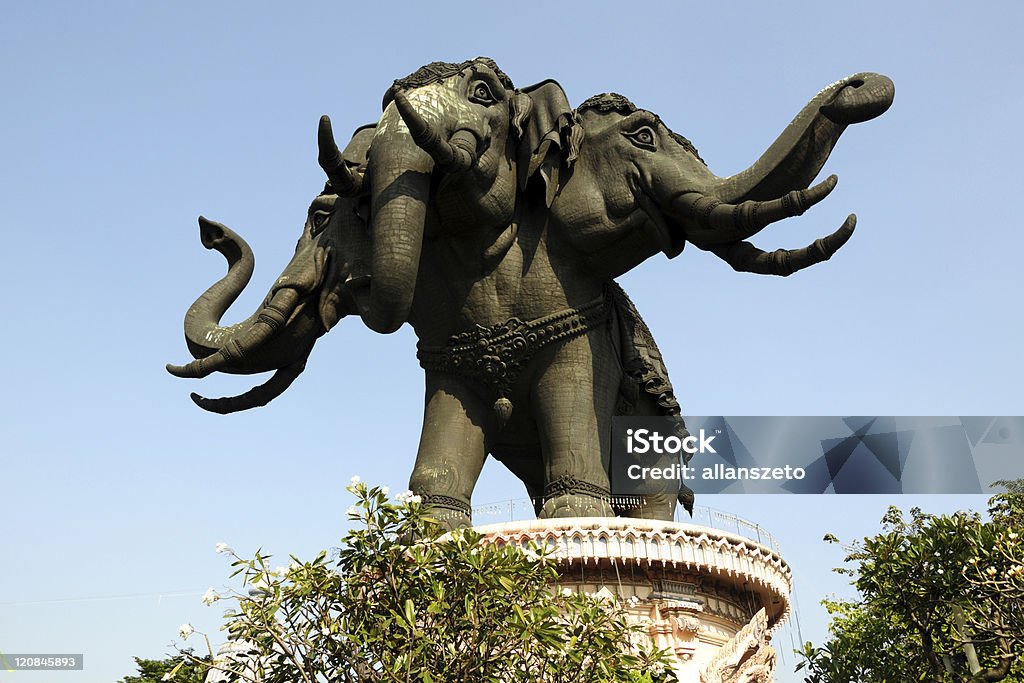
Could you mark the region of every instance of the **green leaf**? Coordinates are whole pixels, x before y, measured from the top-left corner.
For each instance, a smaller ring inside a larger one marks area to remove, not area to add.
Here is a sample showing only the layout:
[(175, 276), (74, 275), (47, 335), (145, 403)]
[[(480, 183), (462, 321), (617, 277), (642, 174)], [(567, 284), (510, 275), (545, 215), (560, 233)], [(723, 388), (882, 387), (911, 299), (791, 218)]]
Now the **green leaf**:
[(412, 599), (407, 599), (404, 606), (405, 612), (405, 617), (410, 626), (415, 627), (416, 620), (415, 619), (415, 606)]

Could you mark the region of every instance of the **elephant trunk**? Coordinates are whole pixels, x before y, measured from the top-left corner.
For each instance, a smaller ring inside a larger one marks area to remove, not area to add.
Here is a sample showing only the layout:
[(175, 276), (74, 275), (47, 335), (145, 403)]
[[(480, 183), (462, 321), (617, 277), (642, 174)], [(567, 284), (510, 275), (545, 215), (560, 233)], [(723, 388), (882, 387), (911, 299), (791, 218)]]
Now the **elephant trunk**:
[(807, 104), (757, 162), (748, 169), (736, 175), (721, 179), (708, 189), (709, 193), (723, 202), (737, 203), (747, 200), (771, 200), (793, 190), (806, 188), (821, 169), (842, 133), (848, 125), (869, 120), (883, 114), (892, 103), (895, 90), (893, 82), (886, 76), (874, 73), (859, 73), (836, 82), (822, 90)]
[(222, 346), (224, 342), (248, 327), (255, 319), (255, 314), (247, 320), (231, 326), (220, 326), (222, 316), (244, 289), (250, 280), (254, 266), (254, 257), (251, 248), (240, 236), (222, 224), (199, 217), (201, 243), (208, 249), (216, 250), (224, 256), (228, 265), (228, 271), (226, 275), (207, 289), (189, 308), (184, 321), (184, 331), (189, 350), (196, 359), (213, 353)]
[(435, 165), (433, 158), (417, 145), (394, 106), (389, 106), (382, 117), (369, 151), (370, 192), (372, 212), (370, 230), (372, 238), (372, 274), (368, 302), (361, 315), (365, 324), (372, 330), (382, 333), (393, 333), (408, 319), (416, 284), (432, 175)]

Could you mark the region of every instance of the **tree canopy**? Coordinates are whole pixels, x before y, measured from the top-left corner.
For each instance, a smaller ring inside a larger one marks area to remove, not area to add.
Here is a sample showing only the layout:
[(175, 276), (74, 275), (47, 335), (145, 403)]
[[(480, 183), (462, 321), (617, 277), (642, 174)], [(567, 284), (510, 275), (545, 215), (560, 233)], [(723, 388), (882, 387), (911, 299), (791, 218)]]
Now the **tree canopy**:
[[(807, 642), (800, 654), (808, 683), (904, 683), (911, 680), (932, 683), (963, 683), (976, 681), (1021, 683), (1024, 679), (1024, 482), (1000, 482), (1008, 491), (989, 500), (988, 521), (972, 511), (935, 517), (914, 507), (907, 518), (899, 509), (891, 506), (882, 520), (883, 532), (848, 547), (845, 567), (835, 570), (850, 576), (860, 599), (823, 601), (832, 618), (826, 643), (818, 648)], [(826, 541), (840, 542), (830, 534)]]
[(123, 678), (119, 683), (161, 683), (165, 681), (172, 683), (203, 683), (210, 659), (197, 660), (188, 653), (184, 653), (161, 660), (154, 660), (134, 657), (139, 675), (130, 675)]

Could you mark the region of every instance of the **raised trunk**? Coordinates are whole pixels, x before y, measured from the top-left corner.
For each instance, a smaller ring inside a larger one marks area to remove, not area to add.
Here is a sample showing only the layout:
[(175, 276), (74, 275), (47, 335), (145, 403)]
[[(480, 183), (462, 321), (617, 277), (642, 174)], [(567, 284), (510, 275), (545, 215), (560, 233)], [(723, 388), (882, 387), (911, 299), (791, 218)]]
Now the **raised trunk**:
[(825, 88), (809, 102), (755, 164), (743, 172), (720, 180), (706, 191), (725, 202), (736, 203), (748, 200), (771, 200), (793, 190), (806, 188), (818, 174), (847, 125), (865, 121), (883, 114), (893, 102), (894, 86), (889, 77), (874, 73), (859, 73), (836, 82)]
[(213, 353), (241, 330), (248, 328), (255, 319), (256, 314), (242, 322), (229, 326), (223, 326), (219, 324), (223, 315), (244, 289), (250, 280), (254, 266), (254, 256), (248, 244), (237, 234), (222, 224), (199, 217), (201, 243), (208, 249), (214, 249), (224, 256), (228, 265), (228, 271), (226, 275), (208, 288), (190, 307), (184, 319), (184, 332), (189, 351), (197, 359)]

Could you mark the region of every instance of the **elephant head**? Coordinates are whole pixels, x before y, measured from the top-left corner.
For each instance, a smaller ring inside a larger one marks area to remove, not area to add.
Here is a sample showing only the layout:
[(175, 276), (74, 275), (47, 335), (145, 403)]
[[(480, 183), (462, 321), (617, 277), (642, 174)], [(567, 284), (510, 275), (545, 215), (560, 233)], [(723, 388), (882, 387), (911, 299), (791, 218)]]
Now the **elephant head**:
[(849, 239), (856, 222), (852, 214), (838, 231), (802, 249), (765, 253), (745, 241), (772, 222), (800, 214), (827, 196), (837, 184), (835, 175), (808, 189), (846, 126), (881, 115), (892, 102), (895, 87), (887, 77), (864, 72), (835, 83), (819, 93), (752, 167), (734, 176), (723, 178), (713, 175), (688, 139), (671, 131), (657, 115), (638, 108), (619, 94), (602, 94), (586, 100), (575, 110), (583, 141), (569, 177), (561, 186), (551, 210), (554, 220), (567, 228), (564, 236), (580, 251), (603, 254), (596, 259), (609, 277), (621, 274), (659, 250), (674, 258), (688, 241), (723, 258), (736, 270), (783, 276), (827, 259)]
[(511, 81), (491, 59), (479, 58), (458, 64), (435, 62), (396, 82), (385, 94), (383, 112), (370, 145), (366, 177), (354, 181), (349, 173), (336, 180), (332, 175), (337, 150), (331, 136), (327, 118), (321, 123), (320, 158), (333, 184), (349, 187), (365, 184), (369, 187), (370, 225), (373, 277), (360, 313), (368, 328), (390, 334), (409, 319), (424, 237), (451, 226), (474, 226), (474, 230), (508, 224), (514, 204), (515, 183), (511, 178), (509, 131), (515, 92)]
[[(184, 323), (186, 342), (195, 360), (183, 366), (167, 365), (168, 372), (178, 377), (201, 378), (217, 371), (235, 374), (251, 374), (274, 370), (275, 374), (269, 381), (240, 396), (211, 400), (192, 393), (193, 400), (201, 407), (212, 412), (227, 413), (262, 406), (284, 391), (303, 369), (316, 340), (335, 325), (339, 319), (357, 310), (369, 282), (369, 242), (364, 219), (360, 217), (358, 197), (340, 197), (330, 184), (312, 202), (293, 257), (274, 284), (258, 311), (242, 322), (227, 326), (219, 324), (222, 316), (244, 289), (252, 274), (254, 259), (250, 247), (239, 235), (223, 225), (200, 217), (200, 237), (204, 247), (219, 251), (228, 262), (228, 273), (200, 296), (187, 311)], [(361, 127), (338, 159), (356, 184), (365, 168), (366, 151), (374, 126)]]

